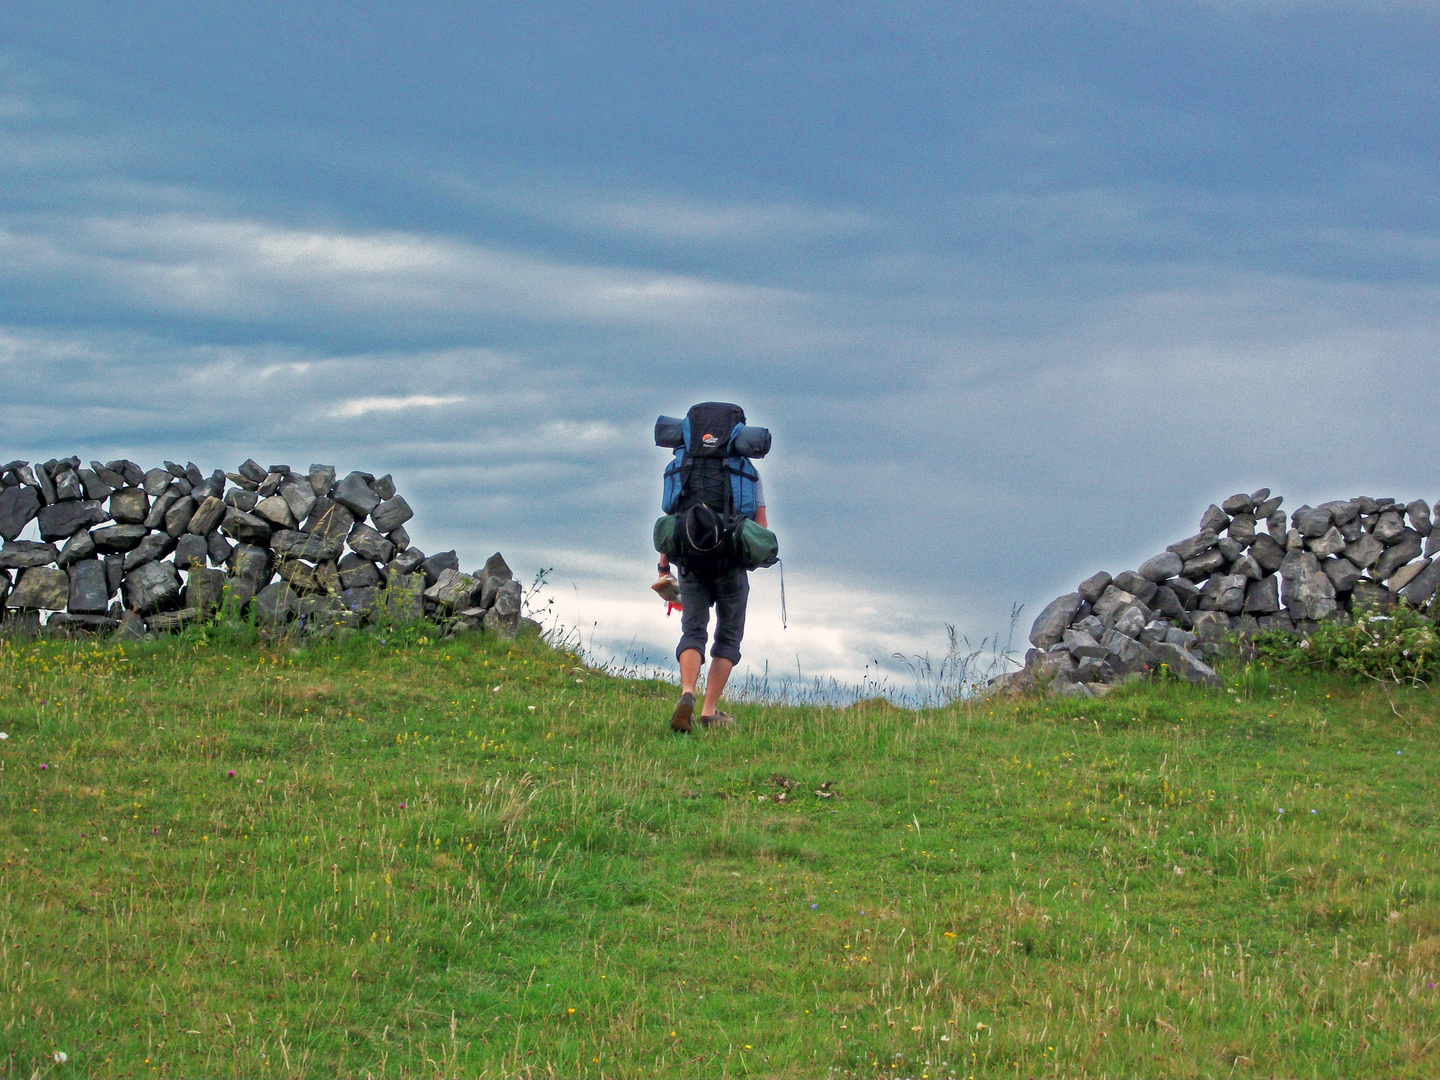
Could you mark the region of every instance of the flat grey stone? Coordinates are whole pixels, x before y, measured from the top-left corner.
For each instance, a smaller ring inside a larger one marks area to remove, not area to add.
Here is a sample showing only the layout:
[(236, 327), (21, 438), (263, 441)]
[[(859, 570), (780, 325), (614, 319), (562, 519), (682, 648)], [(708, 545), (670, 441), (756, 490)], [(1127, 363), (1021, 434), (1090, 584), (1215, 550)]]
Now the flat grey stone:
[(167, 562), (148, 562), (126, 573), (123, 585), (126, 607), (144, 616), (178, 605), (181, 588), (180, 578), (173, 565)]
[(257, 503), (253, 513), (269, 522), (274, 528), (289, 529), (296, 529), (298, 521), (291, 511), (285, 499), (276, 494), (260, 499)]
[(261, 517), (231, 508), (227, 513), (222, 526), (223, 531), (233, 539), (244, 544), (268, 545), (272, 530), (270, 522)]
[(1231, 520), (1227, 533), (1229, 538), (1243, 548), (1249, 547), (1256, 540), (1257, 530), (1255, 518), (1249, 514), (1238, 514)]
[(370, 482), (371, 490), (383, 501), (387, 501), (396, 497), (396, 489), (391, 475), (388, 473)]
[(1287, 554), (1290, 552), (1296, 552), (1304, 550), (1304, 537), (1298, 528), (1291, 528), (1285, 538), (1285, 543)]
[(90, 500), (98, 501), (108, 498), (115, 489), (114, 485), (107, 483), (92, 469), (80, 469), (78, 474), (83, 491), (83, 497)]
[(1266, 521), (1267, 530), (1270, 536), (1278, 541), (1282, 540), (1287, 535), (1287, 519), (1283, 511), (1277, 510), (1267, 516)]
[(1198, 580), (1222, 569), (1226, 564), (1225, 556), (1218, 548), (1212, 547), (1193, 558), (1187, 559), (1182, 568), (1182, 576), (1194, 580)]
[(239, 474), (257, 485), (264, 482), (269, 472), (252, 459), (248, 459), (236, 469)]
[(20, 574), (5, 603), (7, 609), (63, 611), (67, 607), (69, 599), (69, 578), (64, 570), (46, 566), (34, 566), (26, 569)]
[(56, 562), (63, 568), (85, 559), (90, 559), (97, 555), (98, 550), (91, 534), (85, 530), (81, 530), (69, 539), (60, 551)]
[[(1137, 599), (1134, 595), (1111, 583), (1094, 604), (1094, 614), (1103, 621), (1112, 620), (1124, 609), (1135, 603)], [(1067, 621), (1074, 616), (1076, 612), (1072, 611)], [(1074, 608), (1078, 612), (1078, 602)], [(1078, 593), (1069, 596), (1079, 597)]]
[(1418, 607), (1426, 603), (1435, 593), (1440, 584), (1440, 562), (1429, 561), (1423, 570), (1405, 585), (1399, 594), (1408, 602)]
[(284, 500), (296, 522), (304, 521), (311, 512), (317, 499), (308, 479), (294, 479), (282, 484), (278, 494)]
[(1230, 575), (1238, 575), (1252, 581), (1258, 580), (1265, 576), (1265, 571), (1253, 556), (1246, 554), (1238, 558), (1229, 569)]
[(233, 550), (232, 545), (218, 532), (213, 532), (206, 538), (210, 563), (215, 566), (222, 566), (227, 564)]
[(57, 561), (60, 553), (54, 544), (31, 541), (10, 541), (0, 548), (0, 569), (18, 569), (44, 566)]
[(147, 535), (138, 546), (124, 555), (124, 566), (127, 573), (139, 566), (164, 558), (176, 547), (176, 542), (165, 533), (155, 532)]
[(232, 551), (228, 564), (232, 576), (238, 580), (253, 582), (253, 587), (250, 591), (250, 597), (272, 579), (274, 562), (271, 552), (265, 547), (242, 543)]
[(169, 472), (162, 468), (146, 471), (141, 485), (146, 494), (152, 497), (157, 496), (164, 492), (168, 486), (172, 478)]
[(1384, 582), (1392, 593), (1401, 594), (1403, 590), (1431, 564), (1431, 561), (1423, 558), (1400, 567)]
[(252, 512), (260, 500), (256, 493), (232, 488), (225, 493), (223, 500), (227, 506), (233, 507), (240, 511), (248, 513)]
[(386, 579), (390, 580), (397, 574), (409, 574), (415, 572), (424, 561), (425, 555), (420, 549), (412, 547), (398, 552), (387, 566), (385, 573)]
[(1167, 550), (1175, 553), (1187, 562), (1214, 547), (1218, 539), (1218, 535), (1214, 530), (1205, 529), (1196, 535), (1168, 546)]
[(278, 469), (272, 469), (267, 475), (266, 479), (258, 485), (256, 493), (263, 500), (276, 495), (281, 485), (286, 482), (289, 476), (288, 472)]
[(495, 552), (486, 562), (477, 575), (482, 584), (479, 601), (481, 607), (487, 609), (493, 605), (499, 589), (506, 583), (513, 579), (513, 574), (500, 552)]
[(189, 495), (185, 495), (173, 503), (165, 513), (164, 522), (165, 531), (172, 539), (177, 539), (188, 531), (190, 523), (197, 509), (198, 505), (193, 497)]
[(70, 568), (67, 610), (75, 614), (104, 615), (108, 610), (110, 596), (104, 564), (96, 559), (79, 561)]
[(1283, 496), (1272, 496), (1257, 502), (1253, 512), (1257, 520), (1266, 520), (1273, 514), (1277, 512), (1283, 503)]
[[(472, 576), (447, 568), (441, 571), (435, 584), (425, 589), (423, 593), (424, 598), (434, 602), (448, 609), (453, 609), (460, 606), (467, 606), (472, 595), (477, 589), (479, 584)], [(1063, 629), (1055, 634), (1055, 643), (1060, 640)], [(1047, 610), (1056, 605), (1053, 601)], [(1079, 594), (1068, 594), (1077, 598)], [(1034, 633), (1032, 629), (1032, 641)]]
[(189, 532), (203, 538), (217, 529), (224, 517), (227, 509), (221, 498), (207, 495), (192, 516), (187, 527)]
[(403, 551), (411, 546), (411, 539), (407, 531), (402, 525), (384, 534), (394, 546), (397, 552)]
[(1148, 604), (1157, 587), (1156, 582), (1143, 577), (1136, 572), (1127, 570), (1116, 576), (1112, 583), (1117, 587), (1136, 596), (1143, 603)]
[(1172, 672), (1189, 682), (1216, 688), (1221, 687), (1222, 682), (1215, 670), (1182, 646), (1165, 641), (1151, 646), (1156, 662), (1167, 666)]
[(307, 475), (316, 498), (328, 496), (335, 483), (336, 471), (334, 466), (319, 464), (311, 464)]
[(1078, 659), (1089, 658), (1102, 659), (1107, 655), (1106, 651), (1091, 634), (1084, 631), (1072, 628), (1066, 630), (1063, 636), (1062, 643), (1069, 652)]
[(35, 519), (41, 509), (41, 501), (37, 489), (30, 486), (6, 487), (0, 494), (0, 537), (7, 541), (14, 541), (30, 522)]
[(1111, 628), (1105, 632), (1100, 643), (1106, 650), (1111, 662), (1119, 670), (1124, 673), (1144, 671), (1154, 663), (1155, 656), (1149, 647)]
[(1246, 589), (1242, 611), (1258, 615), (1274, 613), (1280, 610), (1279, 577), (1272, 574), (1249, 584)]
[(277, 555), (295, 559), (303, 559), (311, 562), (334, 561), (339, 559), (344, 549), (344, 541), (339, 538), (330, 538), (288, 529), (277, 531), (270, 539), (270, 545)]
[(370, 588), (380, 585), (381, 577), (375, 564), (356, 555), (352, 552), (339, 561), (338, 568), (342, 590), (349, 590), (359, 588)]
[(1186, 610), (1183, 602), (1173, 588), (1167, 585), (1159, 586), (1149, 604), (1152, 612), (1163, 616), (1173, 621), (1180, 621), (1184, 619)]
[(366, 518), (382, 501), (370, 487), (364, 475), (358, 472), (352, 472), (337, 483), (331, 496), (336, 502), (346, 507), (359, 520)]
[(222, 570), (201, 567), (190, 570), (184, 593), (184, 606), (207, 614), (218, 610), (221, 604), (227, 576)]
[(357, 586), (344, 589), (341, 595), (342, 602), (349, 611), (366, 616), (370, 616), (374, 614), (381, 603), (381, 597), (378, 589), (373, 586)]
[(1218, 506), (1211, 504), (1202, 516), (1200, 523), (1200, 528), (1202, 532), (1207, 530), (1218, 533), (1224, 530), (1229, 524), (1229, 515)]
[(1312, 552), (1289, 552), (1280, 570), (1282, 603), (1294, 620), (1309, 619), (1317, 622), (1331, 616), (1337, 609), (1334, 585), (1320, 567), (1319, 561)]
[(1118, 612), (1114, 621), (1114, 629), (1127, 637), (1138, 639), (1150, 620), (1148, 610), (1134, 603)]
[(76, 471), (72, 469), (66, 469), (62, 471), (57, 470), (55, 477), (56, 500), (60, 502), (75, 500), (84, 500), (86, 496), (81, 479)]
[(1078, 590), (1085, 601), (1092, 604), (1100, 597), (1112, 581), (1111, 575), (1104, 570), (1093, 575), (1080, 584)]
[(1217, 547), (1227, 564), (1232, 563), (1242, 555), (1243, 549), (1238, 543), (1228, 536), (1221, 536), (1217, 542)]
[(1337, 524), (1338, 529), (1348, 545), (1357, 541), (1365, 533), (1361, 520), (1358, 516), (1346, 522)]
[(1350, 592), (1361, 577), (1361, 570), (1343, 556), (1338, 558), (1328, 559), (1322, 563), (1322, 567), (1336, 589), (1337, 594)]
[(350, 549), (369, 561), (380, 563), (388, 563), (394, 555), (394, 546), (380, 533), (371, 527), (361, 524), (357, 524), (346, 539), (346, 544)]
[(504, 583), (497, 592), (493, 606), (486, 612), (484, 625), (486, 630), (504, 636), (513, 636), (518, 633), (522, 603), (522, 588), (519, 582), (511, 580)]
[(1382, 543), (1388, 545), (1398, 542), (1406, 531), (1400, 513), (1392, 510), (1382, 512), (1372, 532), (1373, 536)]
[(148, 496), (142, 488), (134, 487), (126, 487), (115, 492), (110, 496), (109, 511), (114, 521), (123, 524), (142, 524), (147, 517), (150, 507)]
[(42, 507), (37, 514), (41, 541), (66, 540), (80, 530), (107, 520), (108, 514), (98, 502), (76, 499)]
[(163, 528), (167, 512), (184, 496), (179, 490), (168, 487), (151, 501), (150, 509), (142, 523), (149, 529)]
[(1198, 641), (1203, 643), (1224, 644), (1234, 630), (1230, 617), (1227, 613), (1217, 610), (1210, 610), (1196, 613), (1192, 630)]
[(1421, 537), (1412, 530), (1406, 529), (1398, 539), (1376, 560), (1371, 569), (1371, 577), (1377, 580), (1384, 580), (1389, 578), (1402, 566), (1421, 556), (1424, 544)]
[(1330, 511), (1322, 508), (1298, 510), (1293, 519), (1293, 526), (1299, 530), (1302, 536), (1307, 539), (1316, 538), (1324, 535), (1333, 525), (1333, 517)]
[(174, 551), (174, 562), (178, 570), (192, 572), (197, 568), (205, 568), (208, 558), (208, 545), (204, 537), (191, 534), (186, 534), (177, 541)]
[(414, 517), (414, 513), (407, 501), (401, 496), (395, 496), (379, 504), (370, 515), (374, 527), (381, 533), (390, 533)]
[(313, 566), (293, 559), (282, 559), (276, 561), (276, 572), (294, 588), (301, 593), (338, 593), (341, 589), (341, 582), (336, 564), (332, 562), (323, 562)]
[(356, 524), (355, 516), (345, 507), (326, 497), (318, 497), (305, 524), (305, 531), (329, 539), (344, 539)]
[(421, 566), (428, 586), (433, 585), (438, 581), (439, 574), (446, 568), (459, 570), (459, 563), (458, 556), (455, 550), (451, 550), (430, 556), (422, 561)]
[(1345, 548), (1344, 555), (1350, 562), (1362, 569), (1372, 566), (1385, 551), (1385, 546), (1379, 541), (1369, 534), (1363, 534), (1360, 539)]
[(1229, 515), (1248, 514), (1254, 509), (1255, 501), (1250, 495), (1240, 493), (1227, 498), (1221, 505), (1222, 510)]
[(1198, 641), (1196, 635), (1179, 627), (1171, 627), (1166, 633), (1165, 640), (1169, 643), (1188, 649)]
[(1375, 514), (1378, 510), (1378, 504), (1374, 499), (1368, 496), (1358, 496), (1351, 501), (1356, 502), (1361, 514)]
[(1141, 564), (1138, 571), (1139, 576), (1157, 584), (1182, 573), (1184, 560), (1173, 551), (1167, 551), (1161, 554), (1151, 557)]
[(1423, 500), (1415, 500), (1406, 505), (1406, 514), (1414, 530), (1423, 537), (1428, 537), (1432, 531), (1433, 525), (1429, 505)]
[(1339, 529), (1333, 525), (1321, 536), (1307, 540), (1307, 546), (1320, 559), (1339, 554), (1345, 550), (1348, 545)]
[(1239, 614), (1243, 608), (1249, 579), (1241, 575), (1220, 575), (1208, 581), (1201, 608), (1220, 611), (1230, 615)]

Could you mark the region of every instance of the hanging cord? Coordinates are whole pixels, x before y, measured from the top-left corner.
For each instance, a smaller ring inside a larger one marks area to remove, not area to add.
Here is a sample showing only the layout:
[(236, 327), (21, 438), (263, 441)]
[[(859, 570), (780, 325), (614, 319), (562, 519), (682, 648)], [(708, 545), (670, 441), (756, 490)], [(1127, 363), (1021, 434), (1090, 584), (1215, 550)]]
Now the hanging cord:
[(777, 564), (780, 568), (781, 600), (782, 629), (788, 628), (788, 620), (785, 595), (783, 561), (777, 558)]

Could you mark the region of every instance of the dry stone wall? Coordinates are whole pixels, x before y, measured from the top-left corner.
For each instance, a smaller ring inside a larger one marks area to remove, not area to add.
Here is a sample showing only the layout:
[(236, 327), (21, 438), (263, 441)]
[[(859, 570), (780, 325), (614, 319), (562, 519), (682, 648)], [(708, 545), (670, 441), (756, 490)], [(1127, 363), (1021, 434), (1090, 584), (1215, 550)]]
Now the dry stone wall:
[(1400, 600), (1430, 612), (1440, 585), (1440, 530), (1433, 529), (1440, 505), (1364, 496), (1299, 508), (1287, 516), (1281, 498), (1264, 489), (1250, 494), (1238, 494), (1204, 511), (1196, 534), (1178, 541), (1134, 569), (1115, 575), (1097, 573), (1045, 607), (1031, 629), (1025, 669), (1005, 678), (1005, 686), (1047, 681), (1057, 692), (1086, 696), (1111, 683), (1152, 672), (1162, 664), (1187, 680), (1218, 685), (1219, 679), (1207, 662), (1234, 640), (1265, 629), (1307, 634), (1322, 620), (1348, 621), (1354, 611), (1367, 606), (1387, 609)]
[[(389, 477), (356, 471), (339, 477), (333, 465), (311, 465), (307, 473), (248, 460), (231, 473), (169, 462), (148, 471), (128, 460), (89, 463), (74, 457), (34, 465), (18, 460), (0, 467), (0, 629), (15, 632), (48, 632), (141, 634), (174, 629), (212, 616), (226, 603), (266, 628), (339, 629), (382, 619), (397, 622), (431, 620), (448, 633), (480, 628), (513, 635), (521, 623), (522, 591), (499, 552), (473, 573), (462, 573), (455, 550), (428, 556), (412, 544), (405, 527), (414, 512)], [(34, 522), (40, 539), (21, 539)]]

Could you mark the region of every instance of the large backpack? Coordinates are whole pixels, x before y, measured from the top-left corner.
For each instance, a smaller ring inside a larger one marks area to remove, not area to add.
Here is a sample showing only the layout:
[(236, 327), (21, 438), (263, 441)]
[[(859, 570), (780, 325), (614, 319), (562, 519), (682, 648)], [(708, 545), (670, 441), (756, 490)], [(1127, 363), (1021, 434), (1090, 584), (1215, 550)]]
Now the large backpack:
[(746, 427), (744, 410), (731, 403), (707, 402), (693, 406), (682, 421), (661, 416), (656, 425), (656, 444), (675, 448), (674, 458), (665, 470), (662, 509), (667, 516), (656, 523), (655, 547), (692, 571), (713, 574), (738, 565), (747, 569), (775, 564), (775, 537), (752, 520), (758, 509), (757, 491), (758, 473), (749, 458), (765, 456), (771, 444), (767, 429)]

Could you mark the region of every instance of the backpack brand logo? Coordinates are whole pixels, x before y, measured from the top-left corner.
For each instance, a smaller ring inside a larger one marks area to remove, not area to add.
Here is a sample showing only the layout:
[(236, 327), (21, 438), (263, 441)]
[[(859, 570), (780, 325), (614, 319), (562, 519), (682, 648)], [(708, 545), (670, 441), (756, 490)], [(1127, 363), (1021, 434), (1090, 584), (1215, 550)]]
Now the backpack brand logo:
[(703, 436), (702, 441), (705, 445), (710, 446), (718, 444), (719, 440), (717, 435), (711, 433), (707, 433)]

